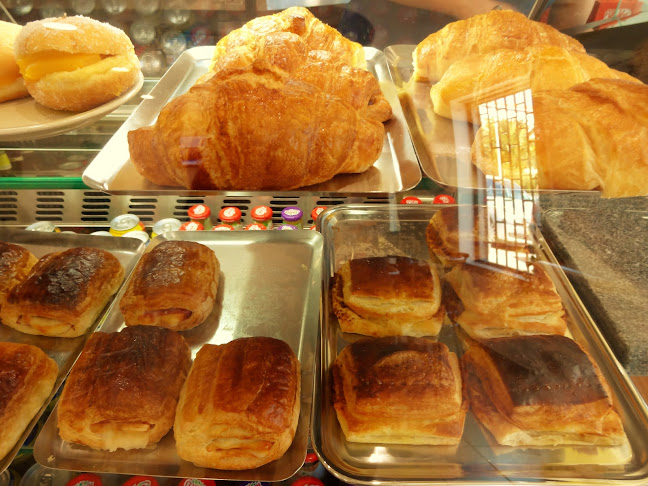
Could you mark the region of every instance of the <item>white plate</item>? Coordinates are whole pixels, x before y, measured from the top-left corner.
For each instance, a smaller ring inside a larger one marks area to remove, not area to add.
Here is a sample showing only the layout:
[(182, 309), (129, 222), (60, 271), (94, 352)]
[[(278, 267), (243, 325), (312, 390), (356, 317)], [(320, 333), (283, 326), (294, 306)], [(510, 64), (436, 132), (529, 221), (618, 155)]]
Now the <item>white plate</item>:
[(0, 142), (31, 140), (55, 136), (89, 124), (101, 118), (110, 113), (130, 99), (141, 89), (144, 79), (142, 73), (140, 72), (135, 84), (120, 96), (104, 104), (84, 112), (73, 112), (52, 110), (39, 104), (31, 97), (0, 103)]

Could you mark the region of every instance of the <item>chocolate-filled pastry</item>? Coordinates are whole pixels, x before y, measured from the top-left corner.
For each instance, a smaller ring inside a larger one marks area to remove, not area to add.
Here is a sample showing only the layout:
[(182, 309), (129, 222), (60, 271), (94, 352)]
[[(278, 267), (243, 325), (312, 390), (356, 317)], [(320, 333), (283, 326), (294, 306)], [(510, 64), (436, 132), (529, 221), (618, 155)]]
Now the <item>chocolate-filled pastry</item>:
[(38, 260), (34, 255), (22, 246), (10, 243), (0, 241), (0, 310), (6, 300), (9, 292), (12, 288), (24, 280), (32, 268)]
[(64, 337), (76, 337), (84, 334), (96, 320), (102, 310), (120, 286), (124, 277), (124, 270), (118, 259), (107, 251), (95, 248), (73, 248), (66, 251), (48, 254), (40, 259), (32, 269), (26, 279), (11, 290), (0, 312), (3, 324), (28, 334)]
[(178, 455), (183, 459), (202, 467), (233, 470), (250, 469), (259, 467), (281, 457), (289, 448), (295, 434), (300, 412), (300, 364), (289, 345), (283, 341), (267, 337), (251, 337), (238, 339), (222, 345), (204, 345), (198, 353), (182, 391), (175, 418), (174, 431)]
[(438, 210), (430, 220), (426, 229), (426, 240), (431, 258), (438, 259), (445, 268), (449, 268), (456, 264), (473, 260), (488, 259), (499, 251), (514, 252), (519, 259), (528, 260), (531, 256), (529, 241), (530, 237), (526, 229), (526, 224), (503, 218), (502, 223), (496, 226), (494, 219), (489, 215), (488, 208), (477, 206), (448, 206)]
[(195, 327), (204, 321), (213, 308), (219, 282), (220, 270), (219, 260), (211, 249), (199, 243), (188, 241), (166, 241), (159, 244), (151, 251), (143, 255), (120, 302), (120, 307), (127, 326), (136, 325), (154, 325), (176, 330), (185, 330)]
[(448, 303), (453, 310), (449, 318), (458, 323), (472, 338), (489, 338), (530, 334), (557, 334), (564, 335), (567, 329), (562, 302), (550, 277), (541, 265), (537, 263), (527, 265), (525, 270), (511, 268), (483, 261), (456, 265), (444, 278), (450, 284), (460, 303)]
[(625, 439), (623, 426), (614, 408), (609, 388), (599, 369), (587, 352), (576, 342), (564, 336), (552, 335), (537, 335), (500, 338), (475, 342), (462, 357), (464, 380), (473, 413), (499, 444), (511, 446), (554, 446), (567, 444), (584, 445), (620, 445)]
[(341, 426), (347, 440), (352, 442), (447, 445), (458, 445), (462, 435), (467, 407), (462, 394), (462, 381), (457, 357), (444, 344), (423, 338), (403, 337), (385, 337), (381, 338), (366, 338), (345, 347), (338, 356), (333, 366), (334, 390), (334, 406)]
[(108, 450), (141, 448), (159, 441), (172, 427), (179, 394), (191, 366), (191, 352), (183, 337), (178, 333), (160, 327), (144, 326), (133, 326), (116, 333), (97, 332), (92, 334), (68, 377), (58, 404), (58, 424), (60, 437), (64, 440), (85, 445), (94, 449)]
[(0, 342), (0, 424), (0, 459), (6, 456), (9, 451), (13, 448), (25, 429), (52, 392), (58, 373), (58, 367), (55, 361), (50, 358), (39, 348), (31, 345), (5, 342)]
[(439, 333), (445, 314), (445, 309), (441, 302), (441, 289), (438, 273), (427, 262), (407, 257), (395, 256), (386, 256), (354, 259), (342, 265), (334, 277), (332, 292), (332, 305), (343, 332), (347, 332), (373, 336), (407, 335), (414, 336), (435, 336)]

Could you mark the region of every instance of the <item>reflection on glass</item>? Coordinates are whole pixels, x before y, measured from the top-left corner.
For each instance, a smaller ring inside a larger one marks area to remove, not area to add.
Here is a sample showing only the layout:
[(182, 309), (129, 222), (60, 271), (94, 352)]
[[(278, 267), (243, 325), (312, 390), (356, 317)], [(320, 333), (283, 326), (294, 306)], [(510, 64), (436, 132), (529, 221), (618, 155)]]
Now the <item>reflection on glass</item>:
[(63, 16), (66, 12), (63, 6), (60, 2), (56, 1), (45, 1), (40, 8), (40, 14), (43, 19)]
[(160, 76), (166, 68), (166, 61), (165, 56), (160, 50), (151, 50), (143, 53), (140, 57), (141, 70), (144, 76), (151, 77)]
[(142, 15), (150, 15), (156, 12), (159, 8), (160, 3), (159, 0), (137, 0), (135, 3), (135, 11)]
[(13, 15), (20, 16), (29, 14), (33, 8), (33, 0), (10, 0), (7, 4), (8, 9), (10, 10)]
[(156, 39), (156, 26), (151, 18), (141, 18), (133, 22), (130, 29), (131, 38), (135, 44), (144, 45), (149, 45)]
[(71, 0), (71, 6), (75, 13), (81, 15), (87, 15), (91, 13), (94, 9), (96, 4), (95, 0)]
[(109, 14), (116, 15), (121, 13), (125, 11), (127, 7), (127, 0), (102, 0), (103, 7)]

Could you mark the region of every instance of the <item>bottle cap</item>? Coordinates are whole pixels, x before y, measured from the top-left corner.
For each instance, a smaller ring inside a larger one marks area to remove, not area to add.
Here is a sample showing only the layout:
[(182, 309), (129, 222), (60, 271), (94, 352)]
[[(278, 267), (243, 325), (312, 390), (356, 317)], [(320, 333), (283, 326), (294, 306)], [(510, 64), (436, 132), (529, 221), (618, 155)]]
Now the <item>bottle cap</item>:
[(158, 486), (158, 481), (154, 477), (148, 476), (133, 476), (124, 482), (122, 486)]
[(253, 223), (246, 225), (244, 229), (247, 230), (267, 230), (266, 226), (262, 224), (258, 223)]
[(401, 204), (423, 204), (422, 200), (417, 197), (413, 196), (406, 196), (408, 197), (404, 197), (401, 201)]
[(319, 216), (327, 207), (323, 206), (317, 206), (319, 207), (315, 207), (311, 212), (311, 219), (314, 221), (316, 221)]
[(182, 224), (180, 228), (180, 231), (200, 231), (204, 230), (204, 227), (202, 223), (191, 221)]
[(211, 213), (210, 209), (206, 206), (202, 204), (198, 204), (193, 206), (189, 208), (188, 213), (189, 218), (193, 220), (204, 220), (210, 217)]
[(251, 215), (254, 220), (261, 221), (266, 221), (272, 219), (273, 213), (271, 208), (267, 206), (258, 206), (252, 209)]
[(102, 480), (98, 475), (90, 473), (83, 473), (76, 476), (67, 482), (65, 486), (102, 486)]
[(455, 199), (451, 196), (450, 195), (440, 194), (442, 195), (437, 195), (433, 200), (433, 204), (453, 204), (455, 203)]
[(229, 223), (230, 222), (235, 222), (240, 220), (242, 216), (241, 210), (236, 207), (230, 206), (232, 207), (226, 207), (222, 209), (219, 213), (219, 219), (223, 222)]

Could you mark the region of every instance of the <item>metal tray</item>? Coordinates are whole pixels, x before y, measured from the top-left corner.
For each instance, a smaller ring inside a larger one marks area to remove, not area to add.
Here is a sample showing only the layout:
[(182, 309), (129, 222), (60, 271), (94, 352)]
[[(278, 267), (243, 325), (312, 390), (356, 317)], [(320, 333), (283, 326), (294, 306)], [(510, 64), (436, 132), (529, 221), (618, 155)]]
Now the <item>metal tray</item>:
[[(144, 250), (145, 246), (142, 241), (132, 238), (124, 238), (104, 237), (63, 233), (46, 233), (4, 228), (0, 228), (0, 240), (20, 245), (32, 252), (35, 256), (39, 258), (49, 253), (62, 251), (76, 247), (90, 247), (103, 249), (109, 251), (118, 258), (125, 270), (125, 278), (129, 276)], [(102, 324), (114, 299), (111, 300), (94, 323), (84, 335), (74, 338), (61, 338), (31, 335), (20, 332), (4, 325), (0, 325), (0, 341), (29, 344), (39, 347), (51, 358), (55, 360), (59, 368), (59, 372), (53, 389), (49, 397), (31, 421), (14, 447), (4, 458), (0, 458), (0, 471), (6, 469), (16, 455), (52, 399), (80, 353), (87, 338), (96, 328)]]
[[(330, 306), (329, 280), (342, 263), (352, 258), (393, 254), (428, 260), (429, 255), (425, 239), (425, 228), (437, 207), (433, 205), (370, 207), (357, 205), (343, 205), (327, 210), (317, 221), (326, 243), (324, 252), (322, 337), (313, 415), (312, 442), (323, 464), (340, 479), (353, 484), (470, 484), (499, 482), (561, 484), (645, 484), (648, 477), (648, 410), (626, 373), (619, 364), (567, 279), (539, 232), (533, 228), (536, 249), (562, 298), (568, 319), (568, 328), (574, 338), (588, 350), (598, 364), (611, 387), (616, 408), (622, 419), (628, 439), (626, 444), (616, 447), (566, 447), (525, 449), (500, 446), (494, 443), (487, 432), (483, 432), (470, 412), (467, 417), (463, 437), (458, 447), (375, 444), (363, 444), (347, 442), (339, 425), (332, 402), (331, 366), (337, 355), (355, 336), (341, 333)], [(445, 324), (438, 338), (461, 356), (461, 348), (453, 327)]]
[[(158, 443), (143, 449), (111, 452), (100, 451), (63, 441), (58, 435), (56, 410), (51, 414), (35, 444), (34, 456), (39, 463), (49, 468), (125, 474), (139, 474), (155, 476), (270, 481), (280, 481), (292, 476), (303, 464), (307, 449), (312, 401), (316, 344), (319, 321), (322, 247), (322, 236), (315, 231), (267, 232), (238, 231), (234, 232), (182, 232), (166, 233), (151, 240), (149, 250), (164, 240), (190, 240), (206, 245), (214, 251), (221, 265), (221, 279), (214, 309), (205, 322), (193, 329), (182, 333), (192, 350), (193, 357), (204, 343), (221, 344), (240, 337), (253, 336), (270, 336), (284, 340), (290, 345), (301, 363), (301, 409), (298, 427), (292, 445), (280, 459), (259, 468), (245, 471), (226, 471), (198, 467), (177, 457), (172, 430)], [(106, 332), (116, 332), (124, 327), (123, 317), (116, 303), (101, 329)], [(114, 301), (118, 303), (127, 287), (127, 282)]]
[[(158, 83), (85, 170), (83, 180), (88, 186), (112, 193), (164, 193), (185, 194), (215, 192), (211, 191), (192, 191), (179, 187), (159, 186), (148, 181), (137, 172), (130, 160), (127, 136), (129, 131), (153, 124), (162, 108), (172, 99), (186, 92), (207, 69), (212, 57), (213, 46), (191, 48), (184, 52), (165, 74)], [(386, 134), (382, 153), (375, 165), (361, 174), (341, 174), (326, 182), (293, 191), (285, 191), (289, 194), (304, 192), (311, 193), (391, 193), (408, 190), (416, 186), (421, 181), (421, 173), (394, 86), (390, 80), (384, 54), (376, 48), (364, 47), (369, 71), (373, 73), (379, 81), (384, 94), (392, 107), (394, 118), (385, 124)]]

